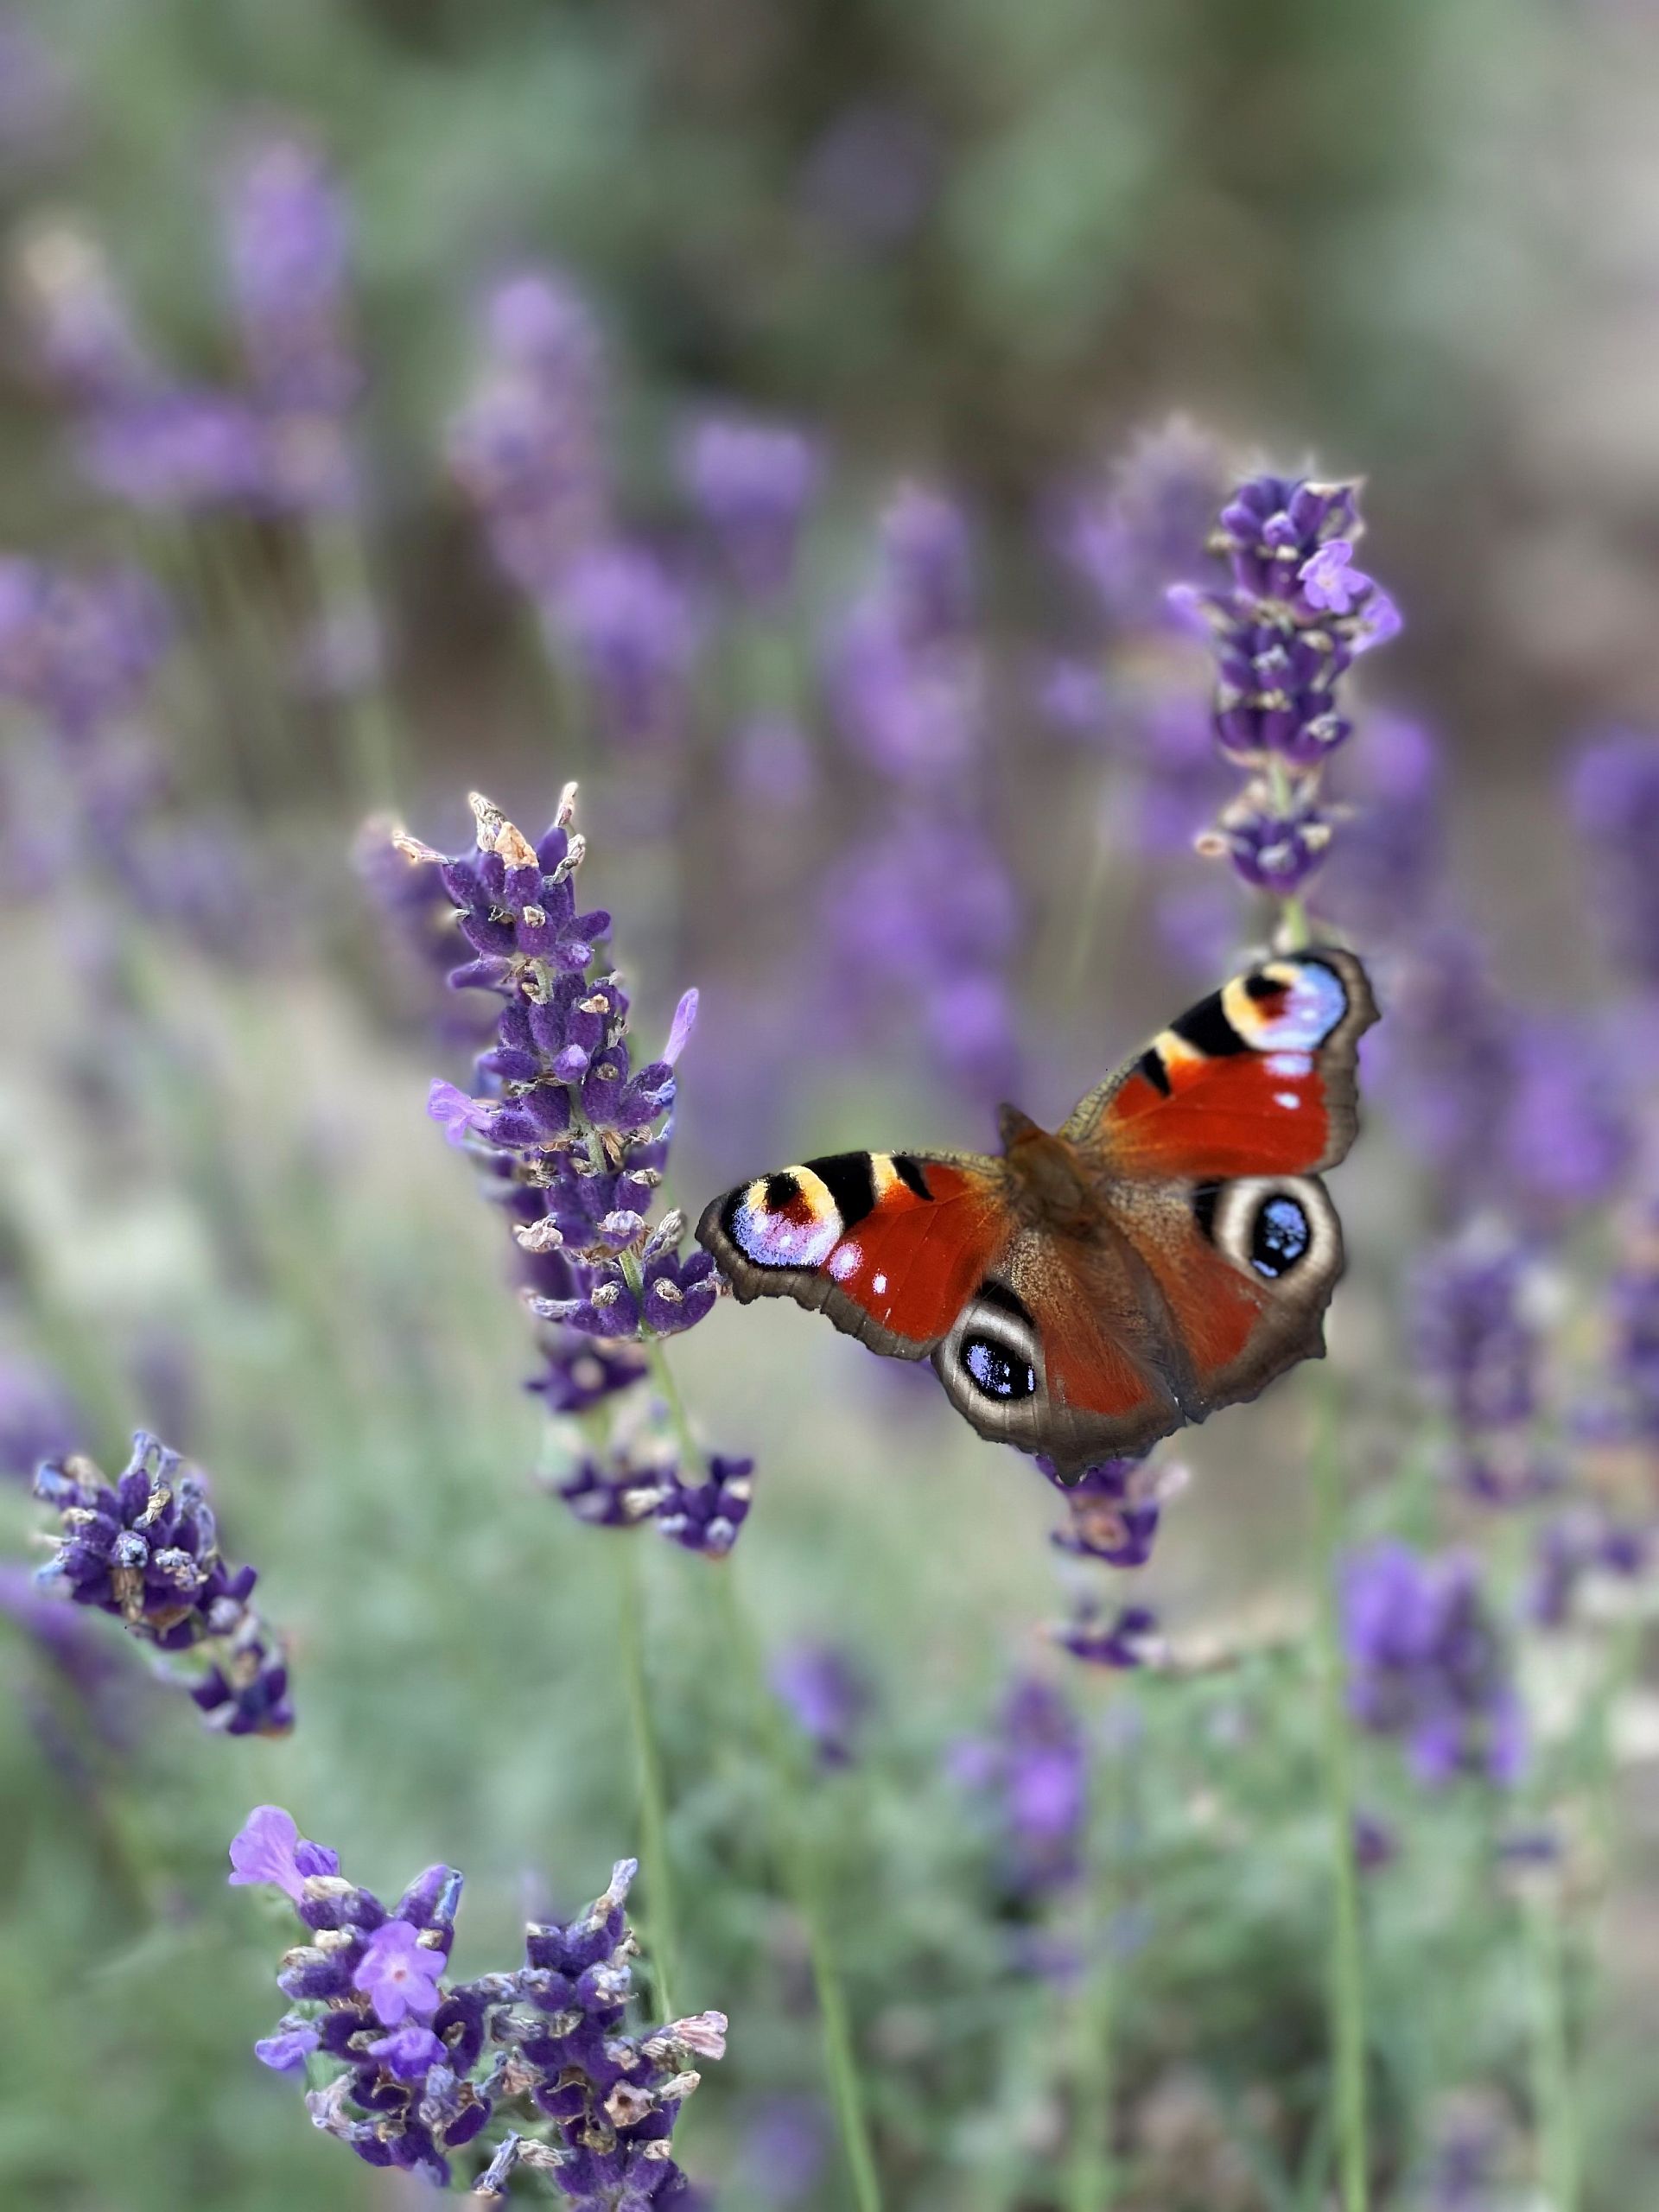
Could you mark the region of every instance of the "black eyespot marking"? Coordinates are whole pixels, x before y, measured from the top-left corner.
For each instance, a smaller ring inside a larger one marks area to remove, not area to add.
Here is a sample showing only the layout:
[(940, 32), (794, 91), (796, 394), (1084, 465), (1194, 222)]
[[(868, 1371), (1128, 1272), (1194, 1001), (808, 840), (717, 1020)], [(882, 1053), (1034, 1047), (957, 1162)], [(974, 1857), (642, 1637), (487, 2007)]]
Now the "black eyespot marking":
[(1004, 1344), (985, 1336), (972, 1336), (964, 1340), (960, 1355), (963, 1367), (976, 1387), (985, 1395), (1005, 1401), (1027, 1398), (1035, 1395), (1036, 1381), (1033, 1367)]
[(766, 1179), (765, 1200), (767, 1210), (773, 1212), (782, 1212), (799, 1197), (800, 1186), (795, 1175), (791, 1172), (781, 1171), (771, 1174)]
[(931, 1201), (933, 1196), (928, 1185), (921, 1163), (911, 1155), (894, 1154), (891, 1155), (893, 1167), (899, 1178), (919, 1198)]
[(826, 1185), (839, 1214), (843, 1230), (866, 1217), (873, 1210), (876, 1198), (871, 1155), (866, 1152), (850, 1152), (812, 1159), (804, 1164)]
[(1214, 1242), (1216, 1211), (1222, 1185), (1217, 1182), (1209, 1182), (1198, 1185), (1193, 1189), (1192, 1201), (1194, 1219), (1201, 1233), (1211, 1242)]
[(1306, 1212), (1297, 1200), (1283, 1193), (1267, 1198), (1256, 1214), (1251, 1234), (1250, 1261), (1255, 1270), (1269, 1279), (1277, 1279), (1289, 1271), (1305, 1256), (1312, 1243), (1312, 1233)]
[(1192, 1046), (1211, 1057), (1228, 1057), (1252, 1049), (1236, 1030), (1224, 1011), (1220, 992), (1210, 995), (1177, 1020), (1172, 1026), (1174, 1033)]
[(1172, 1091), (1172, 1084), (1160, 1055), (1154, 1047), (1148, 1047), (1136, 1062), (1136, 1070), (1162, 1096), (1168, 1097)]
[(1259, 972), (1249, 975), (1245, 980), (1244, 988), (1247, 995), (1252, 1000), (1259, 1002), (1282, 997), (1288, 987), (1284, 983)]
[(988, 1279), (981, 1284), (976, 1295), (978, 1301), (995, 1306), (1015, 1316), (1031, 1326), (1033, 1319), (1024, 1301), (1006, 1284), (993, 1279)]

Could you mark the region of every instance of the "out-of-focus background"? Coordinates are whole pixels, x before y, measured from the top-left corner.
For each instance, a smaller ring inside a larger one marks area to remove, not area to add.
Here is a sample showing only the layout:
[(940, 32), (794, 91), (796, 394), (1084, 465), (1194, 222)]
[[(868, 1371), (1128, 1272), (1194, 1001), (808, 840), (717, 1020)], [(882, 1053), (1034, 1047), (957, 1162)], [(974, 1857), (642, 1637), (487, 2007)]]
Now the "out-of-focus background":
[[(21, 1583), (2, 1585), (7, 2097), (0, 2174), (18, 2201), (89, 2209), (395, 2202), (415, 2184), (356, 2164), (249, 2055), (292, 1923), (222, 1888), (225, 1847), (250, 1806), (271, 1800), (383, 1893), (442, 1857), (466, 1870), (468, 1973), (513, 1957), (524, 1915), (574, 1910), (637, 1847), (634, 1747), (617, 1649), (614, 1548), (650, 1546), (651, 1668), (690, 2005), (721, 2005), (732, 2035), (676, 2139), (686, 2169), (735, 2212), (854, 2201), (819, 2058), (801, 1916), (766, 1864), (768, 1777), (708, 1591), (738, 1573), (773, 1657), (831, 1647), (858, 1675), (857, 1751), (810, 1785), (886, 2202), (918, 2212), (1311, 2212), (1327, 2200), (1327, 1808), (1300, 1653), (1308, 1591), (1306, 1376), (1219, 1419), (1181, 1452), (1195, 1471), (1133, 1584), (1094, 1562), (1109, 1598), (1236, 1663), (1173, 1680), (1105, 1677), (1050, 1646), (1065, 1612), (1047, 1535), (1066, 1509), (1013, 1456), (980, 1445), (925, 1374), (889, 1369), (791, 1308), (721, 1306), (672, 1357), (696, 1427), (757, 1461), (755, 1503), (734, 1560), (582, 1526), (547, 1487), (567, 1471), (524, 1383), (537, 1354), (500, 1224), (424, 1114), (429, 1080), (467, 1083), (476, 1029), (376, 906), (394, 816), (446, 853), (469, 843), (480, 786), (536, 836), (577, 779), (638, 1029), (699, 989), (667, 1192), (693, 1217), (714, 1192), (836, 1145), (988, 1143), (1008, 1091), (1056, 1122), (1084, 1087), (1264, 938), (1269, 918), (1191, 846), (1231, 785), (1210, 757), (1203, 648), (1166, 617), (1165, 590), (1208, 578), (1205, 534), (1236, 472), (1363, 477), (1364, 557), (1406, 626), (1368, 663), (1336, 796), (1353, 809), (1310, 896), (1372, 960), (1398, 1009), (1367, 1077), (1375, 1112), (1338, 1184), (1354, 1259), (1332, 1327), (1356, 1541), (1401, 1538), (1481, 1556), (1533, 1712), (1530, 1777), (1426, 1789), (1361, 1739), (1378, 2204), (1468, 2212), (1645, 2203), (1659, 2149), (1630, 2058), (1655, 2021), (1649, 1723), (1622, 1554), (1606, 1623), (1535, 1637), (1526, 1593), (1564, 1486), (1644, 1529), (1652, 1437), (1611, 1425), (1602, 1402), (1651, 1351), (1623, 1284), (1650, 1159), (1654, 975), (1619, 933), (1617, 873), (1642, 874), (1636, 803), (1570, 796), (1579, 749), (1659, 720), (1659, 17), (1636, 1), (42, 0), (0, 9), (0, 688), (7, 701), (0, 1017), (0, 1429), (6, 1552), (21, 1559), (30, 1461), (66, 1445), (117, 1471), (141, 1421), (210, 1469), (226, 1548), (289, 1637), (291, 1737), (219, 1741), (100, 1651), (59, 1649)], [(1444, 1239), (1503, 1254), (1527, 1402), (1458, 1398), (1459, 1353), (1422, 1317)], [(1081, 2048), (1110, 2011), (1104, 2179), (1072, 2149)], [(892, 629), (910, 558), (950, 603), (924, 651)], [(1010, 1681), (1059, 1700), (1058, 1815)], [(1471, 1466), (1548, 1460), (1527, 1512), (1492, 1510)], [(1090, 1761), (1111, 1777), (1092, 1842), (1066, 1827)], [(1057, 1821), (1067, 1857), (1034, 1874), (1031, 1842)]]

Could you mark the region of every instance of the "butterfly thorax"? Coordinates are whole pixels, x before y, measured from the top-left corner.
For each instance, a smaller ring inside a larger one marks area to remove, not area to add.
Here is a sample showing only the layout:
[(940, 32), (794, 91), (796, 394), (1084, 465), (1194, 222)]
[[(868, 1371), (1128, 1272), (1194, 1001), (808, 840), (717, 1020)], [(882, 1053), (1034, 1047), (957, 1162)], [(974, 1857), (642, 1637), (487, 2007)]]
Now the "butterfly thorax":
[(1103, 1210), (1080, 1147), (1062, 1135), (1044, 1129), (1015, 1107), (1003, 1106), (999, 1116), (1005, 1161), (1013, 1179), (1016, 1207), (1028, 1218), (1063, 1235), (1084, 1236), (1097, 1230)]

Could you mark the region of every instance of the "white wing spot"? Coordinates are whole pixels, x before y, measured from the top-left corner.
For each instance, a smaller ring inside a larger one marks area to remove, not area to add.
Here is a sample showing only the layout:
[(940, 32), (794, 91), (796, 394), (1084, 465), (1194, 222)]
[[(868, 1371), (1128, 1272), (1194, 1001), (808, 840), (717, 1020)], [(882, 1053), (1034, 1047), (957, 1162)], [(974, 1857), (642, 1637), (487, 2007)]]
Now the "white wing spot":
[(879, 1273), (873, 1278), (873, 1289), (878, 1294), (884, 1294), (887, 1287), (887, 1278), (884, 1273)]
[(1274, 1094), (1274, 1103), (1288, 1109), (1299, 1109), (1302, 1102), (1299, 1095), (1294, 1092), (1284, 1091)]
[[(830, 1255), (828, 1263), (830, 1272), (839, 1281), (844, 1281), (855, 1273), (862, 1263), (861, 1248), (854, 1241), (839, 1245)], [(881, 1287), (881, 1279), (878, 1277), (877, 1287)]]

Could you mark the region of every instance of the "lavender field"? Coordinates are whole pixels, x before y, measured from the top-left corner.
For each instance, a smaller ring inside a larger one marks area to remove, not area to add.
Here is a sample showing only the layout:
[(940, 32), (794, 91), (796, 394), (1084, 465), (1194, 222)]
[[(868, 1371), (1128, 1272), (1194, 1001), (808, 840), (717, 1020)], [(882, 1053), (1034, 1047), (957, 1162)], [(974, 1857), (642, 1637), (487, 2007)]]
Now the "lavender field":
[(1372, 11), (858, 0), (839, 10), (406, 0), (13, 0), (0, 14), (0, 2201), (84, 2212), (264, 2212), (510, 2199), (613, 2212), (1641, 2212), (1659, 2200), (1659, 533), (1657, 23), (1637, 3)]

